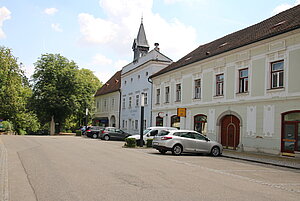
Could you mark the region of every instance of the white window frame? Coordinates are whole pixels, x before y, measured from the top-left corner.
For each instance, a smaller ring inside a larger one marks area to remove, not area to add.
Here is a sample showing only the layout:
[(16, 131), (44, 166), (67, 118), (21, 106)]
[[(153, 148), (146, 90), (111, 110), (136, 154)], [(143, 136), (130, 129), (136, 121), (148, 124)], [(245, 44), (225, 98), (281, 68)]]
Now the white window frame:
[(181, 98), (182, 94), (182, 88), (181, 83), (177, 83), (175, 86), (175, 102), (180, 102), (182, 97)]
[[(198, 79), (194, 79), (194, 99), (201, 99), (201, 80), (199, 77)], [(196, 81), (199, 81), (199, 86), (196, 86)]]

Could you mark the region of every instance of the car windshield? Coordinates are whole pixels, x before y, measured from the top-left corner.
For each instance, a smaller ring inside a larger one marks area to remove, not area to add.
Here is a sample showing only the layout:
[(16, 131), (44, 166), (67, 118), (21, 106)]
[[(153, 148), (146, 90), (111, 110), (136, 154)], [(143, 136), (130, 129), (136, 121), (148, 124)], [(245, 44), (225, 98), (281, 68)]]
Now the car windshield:
[(159, 132), (158, 135), (159, 136), (164, 136), (169, 134), (171, 132), (164, 130), (163, 130)]
[(148, 133), (148, 132), (152, 130), (150, 129), (145, 129), (143, 132), (144, 135)]

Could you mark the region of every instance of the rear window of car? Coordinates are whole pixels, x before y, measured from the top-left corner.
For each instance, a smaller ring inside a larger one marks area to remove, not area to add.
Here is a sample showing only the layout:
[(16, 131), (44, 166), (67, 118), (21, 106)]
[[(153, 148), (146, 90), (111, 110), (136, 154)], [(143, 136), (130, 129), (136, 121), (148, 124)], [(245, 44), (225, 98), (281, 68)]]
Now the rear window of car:
[(159, 132), (158, 135), (159, 136), (164, 136), (169, 134), (171, 132), (164, 130), (163, 130)]

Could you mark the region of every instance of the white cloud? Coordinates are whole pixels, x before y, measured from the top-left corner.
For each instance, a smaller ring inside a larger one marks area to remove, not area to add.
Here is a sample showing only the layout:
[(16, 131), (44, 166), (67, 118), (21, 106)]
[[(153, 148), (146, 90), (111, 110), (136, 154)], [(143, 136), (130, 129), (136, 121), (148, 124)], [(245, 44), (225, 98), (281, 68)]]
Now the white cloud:
[(58, 13), (58, 9), (56, 8), (46, 8), (44, 11), (45, 14), (50, 15), (54, 15), (57, 11)]
[(84, 13), (82, 13), (78, 15), (78, 18), (80, 27), (80, 31), (82, 35), (83, 35), (82, 40), (87, 42), (89, 43), (102, 44), (107, 43), (113, 40), (117, 34), (118, 30), (118, 25), (115, 24), (109, 21), (98, 18), (96, 18), (90, 14)]
[(94, 65), (98, 65), (103, 67), (107, 66), (106, 67), (111, 65), (112, 64), (112, 60), (101, 54), (96, 54), (92, 59), (92, 63), (90, 64)]
[(5, 7), (1, 7), (0, 10), (0, 39), (3, 38), (7, 37), (6, 36), (2, 28), (3, 27), (3, 23), (6, 19), (7, 20), (11, 18), (11, 12)]
[(56, 23), (58, 24), (51, 24), (52, 29), (58, 32), (62, 32), (63, 31), (61, 27), (60, 28), (60, 24)]
[(294, 4), (282, 4), (278, 6), (273, 9), (272, 14), (275, 15), (279, 13), (295, 6), (299, 4), (300, 4), (300, 0), (296, 0)]
[(105, 44), (105, 48), (115, 51), (116, 54), (121, 55), (126, 55), (128, 56), (132, 54), (131, 47), (133, 40), (137, 35), (142, 15), (143, 17), (144, 25), (149, 45), (153, 48), (153, 44), (156, 42), (160, 43), (161, 52), (163, 53), (172, 59), (176, 60), (195, 48), (196, 46), (196, 29), (191, 26), (184, 24), (177, 19), (167, 20), (158, 14), (152, 11), (153, 0), (126, 0), (128, 1), (120, 0), (100, 0), (99, 4), (107, 16), (105, 19), (95, 17), (91, 14), (83, 13), (79, 14), (78, 19), (82, 36), (81, 40), (89, 44)]
[(129, 63), (125, 60), (118, 60), (114, 61), (111, 59), (102, 54), (99, 53), (97, 54), (91, 58), (91, 62), (85, 65), (85, 66), (89, 66), (95, 73), (95, 74), (99, 79), (101, 81), (104, 83), (110, 79), (116, 72), (117, 71), (122, 69), (122, 67)]

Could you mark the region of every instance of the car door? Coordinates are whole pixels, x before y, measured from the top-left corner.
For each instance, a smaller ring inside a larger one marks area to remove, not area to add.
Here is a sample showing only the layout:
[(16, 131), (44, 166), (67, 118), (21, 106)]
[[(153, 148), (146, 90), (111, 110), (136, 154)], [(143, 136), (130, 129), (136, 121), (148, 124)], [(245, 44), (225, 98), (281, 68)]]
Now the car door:
[(115, 139), (118, 138), (116, 131), (116, 129), (114, 128), (108, 128), (108, 132), (111, 139)]
[(206, 137), (200, 134), (196, 133), (191, 133), (194, 135), (195, 141), (194, 140), (195, 144), (195, 148), (196, 152), (207, 153), (211, 152), (210, 151), (210, 146), (209, 142), (208, 142)]
[(125, 134), (122, 130), (118, 129), (115, 129), (116, 137), (116, 139), (122, 140), (126, 137), (125, 136), (126, 132)]
[[(189, 152), (194, 152), (195, 150), (195, 144), (194, 140), (195, 142), (194, 135), (192, 133), (186, 132), (180, 132), (180, 139), (179, 139), (181, 144), (183, 145), (183, 150)], [(174, 135), (177, 135), (175, 132)]]

